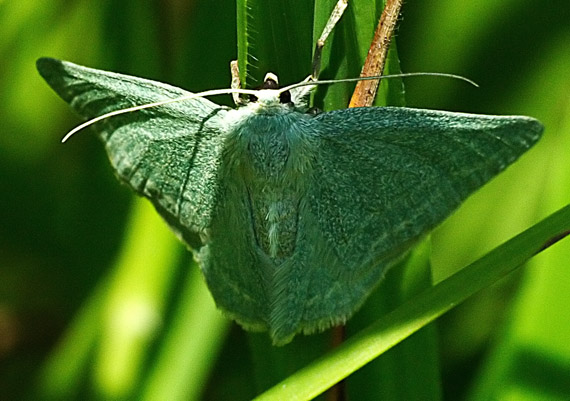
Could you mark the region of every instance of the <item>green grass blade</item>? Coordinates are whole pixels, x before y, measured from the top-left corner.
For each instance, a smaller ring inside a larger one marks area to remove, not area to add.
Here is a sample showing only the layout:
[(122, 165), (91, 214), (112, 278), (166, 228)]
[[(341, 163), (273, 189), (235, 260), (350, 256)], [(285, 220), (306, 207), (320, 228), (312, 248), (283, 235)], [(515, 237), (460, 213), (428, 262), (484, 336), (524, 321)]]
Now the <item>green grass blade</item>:
[[(438, 334), (435, 326), (430, 324), (407, 338), (401, 343), (363, 367), (347, 378), (347, 390), (350, 398), (364, 401), (381, 399), (386, 400), (418, 400), (425, 401), (442, 399), (438, 338)], [(362, 309), (347, 323), (347, 332), (349, 336), (357, 333), (423, 291), (432, 286), (432, 280), (430, 259), (431, 251), (431, 241), (429, 236), (413, 249), (404, 262), (393, 267), (387, 274), (385, 279), (370, 297)]]
[(183, 289), (182, 297), (176, 309), (174, 321), (170, 324), (161, 345), (157, 359), (151, 366), (150, 374), (146, 380), (142, 394), (139, 399), (147, 401), (155, 400), (186, 401), (199, 399), (209, 372), (214, 363), (230, 322), (217, 309), (196, 264), (192, 263), (191, 270)]
[[(383, 8), (383, 1), (379, 0), (374, 1), (366, 0), (351, 0), (343, 16), (333, 31), (323, 51), (320, 79), (330, 79), (353, 78), (359, 76), (367, 54), (375, 29)], [(327, 111), (346, 107), (354, 89), (355, 83), (320, 86), (316, 91), (315, 100), (316, 106)], [(315, 19), (313, 27), (313, 44), (317, 40), (337, 0), (315, 0)]]
[(164, 293), (170, 285), (179, 246), (170, 232), (149, 203), (141, 199), (135, 205), (132, 212), (130, 228), (120, 256), (112, 273), (99, 286), (78, 316), (60, 345), (45, 365), (38, 387), (38, 393), (43, 398), (51, 399), (70, 398), (70, 394), (77, 393), (86, 383), (82, 382), (87, 375), (93, 375), (97, 393), (115, 397), (130, 394), (136, 387), (146, 358), (148, 345), (154, 340), (165, 305)]
[(99, 338), (99, 330), (101, 318), (101, 313), (107, 291), (108, 280), (104, 280), (95, 289), (79, 312), (61, 340), (42, 367), (35, 386), (33, 399), (52, 400), (77, 399), (82, 389), (83, 381), (89, 370), (89, 365)]
[(266, 73), (271, 72), (277, 74), (282, 85), (298, 82), (310, 74), (311, 57), (312, 51), (311, 30), (313, 17), (312, 2), (304, 0), (237, 0), (238, 49), (238, 62), (242, 84), (246, 83), (248, 87), (256, 87), (261, 84)]
[(355, 336), (350, 339), (343, 345), (322, 358), (291, 376), (257, 398), (257, 400), (306, 400), (311, 399), (350, 374), (457, 305), (478, 291), (495, 282), (520, 266), (530, 258), (570, 233), (570, 206), (566, 206), (534, 226), (493, 250), (483, 257), (442, 282), (418, 295)]
[[(570, 331), (569, 307), (570, 301), (570, 283), (568, 272), (570, 257), (570, 246), (552, 248), (532, 260), (521, 281), (520, 288), (509, 311), (509, 319), (493, 342), (467, 399), (473, 401), (494, 399), (533, 400), (565, 400), (570, 398), (570, 348), (568, 340)], [(521, 103), (526, 102), (528, 108), (542, 113), (541, 119), (548, 128), (541, 146), (547, 155), (544, 162), (548, 176), (543, 189), (543, 201), (540, 205), (544, 212), (555, 209), (570, 199), (570, 138), (570, 98), (565, 87), (568, 78), (558, 73), (570, 62), (570, 56), (567, 51), (568, 35), (551, 44), (550, 63), (537, 69), (534, 76), (545, 74), (551, 77), (547, 85), (543, 82), (536, 82), (526, 89), (533, 96), (521, 96)], [(554, 110), (540, 100), (545, 96), (551, 98), (553, 103), (562, 106)]]
[(94, 380), (98, 393), (106, 397), (113, 398), (128, 396), (137, 388), (148, 353), (148, 348), (159, 332), (166, 306), (167, 294), (171, 288), (178, 266), (177, 261), (181, 248), (167, 226), (159, 217), (152, 206), (145, 200), (139, 199), (135, 204), (129, 232), (111, 278), (103, 307), (99, 329), (100, 339), (93, 367)]
[[(313, 22), (313, 1), (295, 0), (284, 2), (280, 0), (237, 0), (238, 58), (242, 86), (251, 87), (259, 86), (267, 72), (277, 73), (281, 86), (303, 80), (311, 73), (311, 60), (314, 43), (311, 38)], [(327, 334), (307, 337), (298, 336), (293, 342), (284, 347), (272, 347), (267, 333), (248, 333), (249, 346), (253, 363), (253, 369), (256, 385), (260, 393), (324, 353), (329, 343)], [(326, 10), (327, 18), (334, 5), (335, 0)]]

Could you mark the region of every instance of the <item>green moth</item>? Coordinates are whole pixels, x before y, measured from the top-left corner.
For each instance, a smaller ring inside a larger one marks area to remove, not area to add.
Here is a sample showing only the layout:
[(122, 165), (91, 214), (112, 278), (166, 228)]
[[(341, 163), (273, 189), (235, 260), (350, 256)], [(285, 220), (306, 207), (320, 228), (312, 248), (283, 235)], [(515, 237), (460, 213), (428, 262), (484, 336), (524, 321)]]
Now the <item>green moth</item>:
[(417, 240), (448, 216), (464, 199), (513, 162), (539, 140), (543, 127), (536, 119), (519, 116), (489, 116), (407, 108), (379, 107), (353, 108), (316, 114), (307, 112), (306, 87), (252, 91), (251, 101), (232, 109), (159, 82), (88, 68), (44, 57), (37, 62), (38, 70), (52, 88), (80, 114), (90, 119), (116, 110), (183, 97), (187, 99), (99, 120), (93, 125), (104, 143), (116, 176), (140, 195), (147, 197), (166, 221), (193, 252), (218, 307), (248, 330), (268, 330), (275, 344), (286, 344), (299, 332), (309, 333), (343, 323), (359, 308), (386, 272)]

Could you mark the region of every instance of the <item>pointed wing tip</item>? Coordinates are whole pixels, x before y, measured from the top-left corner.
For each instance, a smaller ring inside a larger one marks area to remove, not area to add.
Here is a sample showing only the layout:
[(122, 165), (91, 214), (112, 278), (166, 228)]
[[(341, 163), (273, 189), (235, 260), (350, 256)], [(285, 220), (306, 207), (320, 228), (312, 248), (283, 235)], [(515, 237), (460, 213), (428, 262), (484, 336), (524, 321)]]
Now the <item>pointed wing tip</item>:
[(60, 60), (52, 58), (46, 57), (42, 57), (36, 60), (36, 67), (39, 73), (49, 85), (53, 87), (57, 77), (61, 77), (64, 66), (64, 62)]
[(43, 75), (44, 73), (48, 72), (58, 65), (61, 65), (62, 63), (61, 61), (53, 58), (47, 57), (40, 57), (40, 58), (36, 60), (36, 67), (39, 72)]
[(538, 120), (534, 118), (530, 117), (524, 117), (525, 121), (524, 120), (525, 127), (524, 125), (525, 130), (530, 134), (529, 140), (530, 138), (529, 148), (535, 145), (541, 138), (545, 129), (544, 125)]
[(516, 115), (511, 116), (506, 116), (502, 117), (502, 123), (506, 124), (504, 134), (505, 135), (514, 139), (518, 139), (523, 146), (522, 150), (523, 152), (534, 146), (541, 138), (545, 129), (544, 125), (538, 120), (532, 117)]
[(538, 120), (533, 118), (532, 121), (532, 128), (535, 133), (540, 137), (544, 131), (545, 128), (543, 124)]

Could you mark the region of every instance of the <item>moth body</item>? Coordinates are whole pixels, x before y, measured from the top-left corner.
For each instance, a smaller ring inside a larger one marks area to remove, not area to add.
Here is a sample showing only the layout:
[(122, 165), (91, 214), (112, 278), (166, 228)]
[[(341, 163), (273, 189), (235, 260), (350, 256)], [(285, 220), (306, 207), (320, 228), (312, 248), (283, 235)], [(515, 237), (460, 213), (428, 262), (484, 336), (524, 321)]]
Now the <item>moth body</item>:
[[(269, 90), (261, 90), (257, 101), (228, 112), (229, 127), (224, 152), (227, 158), (227, 172), (223, 174), (227, 178), (229, 187), (237, 187), (243, 184), (247, 199), (242, 200), (247, 206), (246, 210), (255, 238), (255, 245), (274, 261), (276, 268), (284, 259), (294, 254), (297, 231), (299, 205), (306, 192), (306, 188), (314, 156), (313, 143), (317, 133), (314, 129), (310, 116), (298, 112), (291, 103), (284, 104), (279, 101), (277, 91)], [(241, 191), (235, 188), (235, 192)]]

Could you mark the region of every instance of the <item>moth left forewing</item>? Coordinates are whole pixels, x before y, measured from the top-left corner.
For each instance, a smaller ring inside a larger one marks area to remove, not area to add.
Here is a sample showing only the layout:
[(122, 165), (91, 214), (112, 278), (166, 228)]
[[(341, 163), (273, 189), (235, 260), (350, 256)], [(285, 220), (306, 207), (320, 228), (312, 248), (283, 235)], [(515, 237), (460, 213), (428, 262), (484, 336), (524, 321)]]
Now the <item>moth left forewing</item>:
[(356, 108), (323, 113), (314, 118), (319, 124), (319, 156), (315, 161), (311, 190), (308, 196), (315, 234), (311, 240), (320, 245), (306, 262), (315, 272), (310, 287), (319, 286), (324, 293), (306, 306), (303, 326), (309, 329), (326, 325), (327, 318), (333, 324), (350, 316), (362, 303), (396, 259), (419, 238), (443, 220), (469, 195), (513, 162), (539, 139), (543, 127), (536, 120), (525, 117), (484, 116), (405, 108)]

